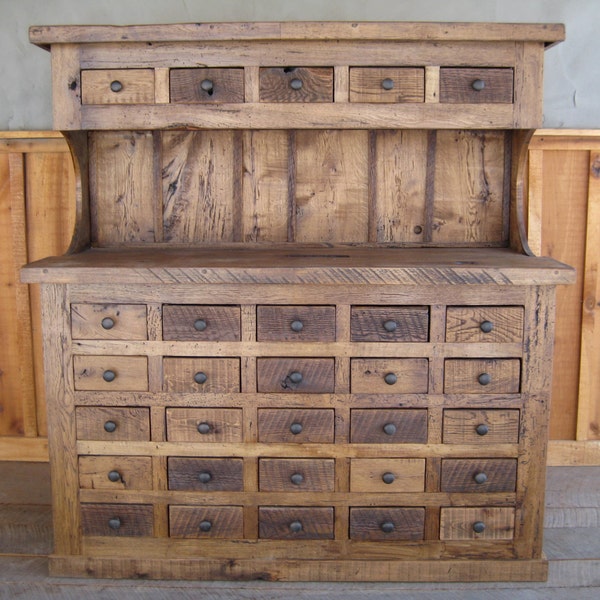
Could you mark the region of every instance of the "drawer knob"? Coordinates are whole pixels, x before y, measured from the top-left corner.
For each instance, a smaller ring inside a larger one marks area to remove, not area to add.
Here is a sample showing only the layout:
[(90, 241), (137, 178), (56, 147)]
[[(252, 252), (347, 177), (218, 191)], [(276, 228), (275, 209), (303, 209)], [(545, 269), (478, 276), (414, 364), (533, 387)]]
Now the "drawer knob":
[(204, 384), (207, 380), (207, 375), (203, 372), (196, 372), (194, 376), (194, 381), (199, 384)]
[(295, 320), (291, 323), (290, 327), (293, 331), (298, 333), (302, 331), (304, 327), (303, 322), (299, 320)]
[(293, 423), (290, 427), (290, 431), (293, 435), (297, 435), (301, 433), (303, 431), (303, 427), (301, 423)]
[(290, 478), (291, 483), (295, 485), (299, 485), (303, 483), (304, 482), (304, 478), (302, 474), (298, 473), (294, 473)]
[(488, 425), (484, 424), (478, 424), (476, 428), (476, 433), (481, 436), (484, 436), (488, 434), (489, 430), (489, 429)]
[(474, 523), (472, 528), (475, 533), (483, 533), (486, 527), (484, 522), (480, 521), (478, 521)]
[(393, 423), (388, 423), (384, 425), (383, 429), (384, 433), (390, 436), (394, 435), (396, 433), (397, 429), (396, 425)]
[(109, 382), (113, 382), (116, 378), (116, 374), (114, 371), (110, 370), (105, 370), (102, 376), (104, 381)]
[(475, 474), (474, 478), (473, 478), (476, 483), (480, 485), (486, 483), (488, 479), (487, 475), (483, 472), (482, 472)]
[(382, 477), (382, 481), (387, 484), (391, 484), (395, 481), (396, 477), (393, 473), (387, 472)]
[(380, 525), (380, 528), (385, 534), (394, 532), (395, 526), (393, 522), (385, 522)]
[(384, 78), (381, 84), (383, 89), (386, 90), (392, 90), (394, 87), (394, 81), (390, 78)]
[(484, 80), (480, 79), (477, 79), (473, 81), (471, 85), (473, 90), (477, 91), (481, 91), (485, 88), (485, 84)]
[(202, 421), (197, 427), (198, 432), (203, 435), (208, 434), (210, 433), (212, 428), (211, 427), (209, 423), (203, 422)]
[(303, 85), (303, 81), (297, 78), (295, 78), (290, 81), (290, 87), (294, 90), (298, 90), (302, 89)]
[(295, 384), (299, 384), (303, 381), (303, 377), (301, 373), (297, 372), (293, 372), (288, 376), (290, 381)]
[(121, 521), (119, 517), (114, 517), (108, 520), (108, 526), (112, 529), (116, 531), (120, 529), (121, 525)]
[(115, 80), (110, 83), (110, 88), (112, 92), (117, 93), (123, 90), (123, 85), (120, 81), (116, 80)]
[(393, 320), (388, 320), (383, 323), (383, 326), (386, 331), (391, 333), (396, 331), (398, 327), (398, 325), (397, 321)]
[(110, 433), (114, 432), (117, 428), (117, 424), (113, 421), (108, 420), (104, 424), (104, 430), (109, 433)]
[(205, 79), (201, 81), (200, 86), (202, 90), (206, 92), (210, 95), (213, 92), (214, 88), (214, 84), (212, 80), (208, 79)]
[(303, 530), (303, 526), (301, 522), (299, 521), (292, 521), (294, 522), (290, 523), (289, 528), (292, 533), (298, 533), (302, 531)]
[(121, 479), (121, 475), (118, 471), (114, 470), (113, 470), (108, 473), (108, 479), (112, 482), (119, 482)]
[(485, 333), (490, 333), (493, 329), (493, 323), (489, 321), (485, 320), (480, 325), (480, 330)]
[(212, 523), (207, 520), (203, 520), (199, 525), (199, 529), (203, 532), (210, 532), (212, 528)]
[(203, 319), (197, 319), (194, 323), (194, 328), (198, 331), (202, 331), (206, 330), (207, 326), (207, 322)]
[(103, 329), (108, 330), (112, 329), (115, 325), (115, 320), (109, 317), (105, 317), (101, 322), (101, 325)]
[(198, 474), (198, 479), (201, 483), (205, 484), (209, 483), (212, 479), (212, 475), (208, 472), (202, 472)]
[(490, 374), (488, 373), (483, 373), (478, 376), (478, 381), (480, 385), (485, 386), (489, 384), (490, 384), (492, 379)]
[(384, 381), (389, 385), (393, 385), (397, 382), (397, 378), (396, 374), (392, 373), (387, 373), (384, 377)]

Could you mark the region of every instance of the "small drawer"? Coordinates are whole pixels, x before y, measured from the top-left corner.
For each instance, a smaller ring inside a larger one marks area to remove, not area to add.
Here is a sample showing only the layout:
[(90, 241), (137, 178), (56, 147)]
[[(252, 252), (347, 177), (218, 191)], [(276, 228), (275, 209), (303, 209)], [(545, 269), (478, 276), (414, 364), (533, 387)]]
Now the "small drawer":
[(259, 490), (270, 492), (334, 492), (335, 459), (269, 459), (265, 458), (259, 460)]
[(427, 443), (427, 409), (352, 409), (351, 414), (351, 443), (417, 443), (422, 444)]
[(428, 359), (422, 358), (382, 359), (358, 359), (351, 359), (351, 389), (353, 393), (388, 394), (411, 393), (428, 393)]
[(497, 443), (509, 443), (516, 444), (519, 440), (519, 410), (513, 409), (504, 410), (500, 409), (479, 410), (457, 409), (444, 410), (443, 425), (443, 442), (451, 444), (480, 444), (485, 445)]
[(231, 393), (240, 391), (240, 358), (175, 358), (165, 357), (163, 361), (163, 390), (167, 392), (214, 393)]
[(173, 538), (182, 538), (189, 539), (200, 538), (235, 539), (243, 538), (243, 508), (239, 506), (212, 506), (201, 505), (197, 506), (169, 506), (169, 535)]
[(182, 68), (170, 70), (170, 103), (244, 103), (244, 68)]
[(424, 530), (425, 508), (418, 508), (387, 507), (383, 508), (350, 508), (350, 539), (364, 541), (413, 541), (424, 540)]
[(334, 409), (297, 409), (258, 409), (258, 441), (265, 443), (334, 443)]
[(202, 408), (166, 408), (166, 415), (167, 441), (207, 443), (216, 442), (230, 443), (242, 441), (242, 409)]
[(170, 490), (220, 491), (243, 491), (243, 460), (236, 458), (197, 458), (169, 457), (168, 462), (168, 485)]
[(387, 459), (351, 459), (350, 491), (355, 492), (424, 492), (425, 459)]
[(350, 102), (381, 103), (415, 103), (424, 102), (425, 81), (424, 68), (403, 67), (399, 68), (386, 67), (380, 68), (371, 67), (367, 68), (350, 68), (350, 85), (349, 98)]
[(445, 359), (444, 388), (445, 393), (487, 394), (494, 393), (506, 394), (519, 393), (520, 387), (520, 371), (521, 365), (519, 359)]
[(316, 102), (333, 102), (333, 68), (299, 67), (274, 67), (272, 68), (261, 68), (259, 72), (259, 82), (260, 90), (259, 94), (260, 102), (271, 102), (276, 103), (299, 102), (305, 103)]
[(148, 391), (148, 385), (147, 356), (84, 355), (86, 356), (73, 356), (74, 382), (74, 389), (85, 391)]
[(448, 307), (446, 322), (446, 342), (480, 343), (500, 343), (523, 342), (523, 320), (524, 314), (523, 307), (487, 307)]
[(265, 305), (257, 307), (257, 341), (311, 341), (322, 342), (335, 341), (336, 326), (335, 321), (335, 306), (279, 306)]
[(240, 341), (240, 306), (181, 305), (163, 305), (163, 339), (178, 341)]
[(469, 492), (480, 493), (503, 492), (514, 492), (516, 487), (517, 459), (443, 459), (442, 463), (441, 492)]
[(514, 523), (515, 517), (513, 508), (503, 507), (488, 507), (460, 508), (442, 508), (440, 517), (440, 540), (474, 540), (478, 539), (503, 540), (513, 539), (514, 533)]
[(148, 408), (131, 407), (127, 408), (117, 407), (79, 407), (75, 408), (77, 439), (82, 440), (113, 441), (150, 441), (150, 416)]
[(429, 338), (429, 308), (425, 306), (353, 306), (351, 310), (351, 341), (358, 342), (427, 342)]
[(71, 320), (72, 338), (84, 340), (106, 339), (125, 340), (147, 340), (147, 314), (145, 305), (109, 304), (71, 304)]
[(82, 70), (81, 76), (82, 104), (153, 104), (155, 99), (154, 69), (113, 69), (111, 70)]
[(333, 358), (257, 358), (257, 384), (259, 393), (334, 393), (334, 366), (335, 362)]
[(511, 104), (513, 100), (513, 68), (462, 68), (448, 67), (440, 69), (440, 103), (447, 103), (471, 104), (480, 103), (500, 103)]
[(111, 536), (126, 537), (153, 536), (153, 507), (149, 505), (119, 504), (81, 504), (82, 530), (83, 535), (94, 536)]
[(151, 490), (153, 486), (152, 481), (152, 466), (150, 457), (114, 456), (79, 456), (79, 484), (81, 489), (138, 490)]
[(259, 523), (259, 538), (266, 539), (300, 540), (319, 539), (334, 539), (334, 507), (259, 507), (258, 515)]

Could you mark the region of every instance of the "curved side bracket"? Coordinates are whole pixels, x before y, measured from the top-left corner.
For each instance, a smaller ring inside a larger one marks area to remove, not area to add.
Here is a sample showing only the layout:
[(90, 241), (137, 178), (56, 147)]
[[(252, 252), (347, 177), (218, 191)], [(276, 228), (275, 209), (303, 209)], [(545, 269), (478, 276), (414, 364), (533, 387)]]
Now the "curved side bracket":
[(534, 256), (534, 252), (530, 249), (527, 237), (527, 231), (525, 223), (525, 205), (524, 196), (525, 192), (524, 179), (528, 162), (528, 147), (535, 130), (518, 130), (513, 132), (512, 154), (511, 191), (510, 222), (510, 247), (517, 252), (531, 256)]

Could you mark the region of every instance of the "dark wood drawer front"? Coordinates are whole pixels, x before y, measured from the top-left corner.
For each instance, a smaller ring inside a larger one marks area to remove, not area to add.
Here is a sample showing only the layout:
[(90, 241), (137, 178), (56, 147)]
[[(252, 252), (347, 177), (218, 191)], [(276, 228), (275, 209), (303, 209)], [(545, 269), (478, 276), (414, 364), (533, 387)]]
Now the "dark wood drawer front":
[(520, 372), (521, 364), (519, 359), (446, 359), (445, 365), (444, 393), (488, 394), (493, 393), (507, 394), (520, 392)]
[(200, 458), (170, 457), (168, 461), (168, 479), (169, 489), (176, 490), (221, 491), (243, 491), (243, 459), (231, 458), (218, 458), (214, 459)]
[(335, 341), (335, 307), (329, 306), (279, 306), (266, 305), (257, 307), (257, 341)]
[(330, 409), (258, 409), (258, 436), (259, 442), (268, 443), (334, 443), (334, 410)]
[(280, 492), (334, 492), (335, 459), (269, 459), (265, 458), (259, 460), (259, 491)]
[(147, 340), (147, 322), (146, 305), (106, 304), (71, 304), (71, 323), (73, 339), (91, 339)]
[(514, 492), (516, 485), (517, 463), (516, 459), (443, 459), (442, 466), (441, 491), (446, 492)]
[(76, 407), (76, 419), (77, 439), (84, 440), (111, 441), (150, 441), (150, 416), (148, 408), (94, 407)]
[(150, 457), (115, 456), (79, 456), (79, 482), (82, 489), (140, 490), (151, 490), (153, 486), (152, 481), (152, 461)]
[(480, 103), (513, 103), (513, 68), (457, 68), (451, 67), (440, 69), (440, 103), (463, 103), (467, 104)]
[(259, 538), (264, 539), (304, 540), (315, 539), (334, 539), (334, 509), (330, 507), (259, 507)]
[(447, 311), (446, 332), (446, 342), (453, 342), (478, 343), (484, 342), (489, 343), (500, 343), (523, 342), (523, 326), (524, 312), (523, 307), (449, 307)]
[(354, 306), (351, 310), (351, 340), (357, 342), (363, 341), (404, 342), (427, 342), (429, 337), (429, 308), (424, 306)]
[(236, 506), (169, 506), (169, 532), (171, 538), (216, 538), (227, 539), (243, 537), (243, 508)]
[(453, 444), (480, 444), (485, 445), (497, 443), (519, 443), (519, 410), (514, 409), (504, 410), (500, 409), (480, 410), (456, 409), (449, 409), (444, 411), (443, 430), (443, 442)]
[(351, 393), (384, 394), (415, 393), (427, 393), (428, 387), (428, 359), (421, 358), (391, 359), (358, 359), (351, 359)]
[(235, 306), (183, 305), (163, 305), (163, 339), (181, 341), (240, 341), (240, 308)]
[(107, 504), (81, 504), (82, 534), (92, 536), (117, 536), (122, 537), (153, 536), (153, 507), (149, 505)]
[(387, 508), (350, 508), (350, 539), (364, 541), (387, 541), (406, 540), (415, 541), (422, 540), (424, 536), (424, 528), (425, 508), (417, 508), (385, 507)]
[(81, 98), (82, 104), (154, 104), (155, 96), (154, 69), (101, 69), (99, 70), (81, 70)]
[(240, 68), (183, 68), (183, 69), (170, 69), (170, 102), (175, 103), (239, 103), (244, 102), (244, 70)]
[(273, 68), (261, 68), (259, 76), (260, 82), (260, 102), (284, 103), (291, 102), (333, 102), (333, 68), (299, 67), (275, 67)]
[(508, 540), (513, 539), (515, 515), (513, 508), (503, 507), (468, 507), (464, 508), (441, 508), (440, 540), (475, 540), (479, 539), (500, 540)]
[(351, 413), (351, 443), (427, 443), (427, 410), (423, 409), (353, 409)]
[(242, 409), (190, 408), (166, 408), (167, 440), (178, 442), (217, 443), (242, 442)]
[(148, 391), (148, 382), (147, 356), (115, 356), (111, 355), (101, 356), (73, 356), (74, 385), (75, 390), (90, 391)]
[(263, 393), (334, 393), (334, 367), (335, 363), (333, 358), (257, 358), (257, 376), (258, 392)]
[(382, 68), (350, 68), (350, 89), (349, 98), (350, 102), (383, 103), (413, 103), (424, 102), (424, 68), (393, 68), (386, 67)]
[(209, 358), (200, 357), (196, 358), (163, 358), (163, 390), (167, 392), (212, 393), (232, 393), (240, 391), (240, 360), (236, 358)]

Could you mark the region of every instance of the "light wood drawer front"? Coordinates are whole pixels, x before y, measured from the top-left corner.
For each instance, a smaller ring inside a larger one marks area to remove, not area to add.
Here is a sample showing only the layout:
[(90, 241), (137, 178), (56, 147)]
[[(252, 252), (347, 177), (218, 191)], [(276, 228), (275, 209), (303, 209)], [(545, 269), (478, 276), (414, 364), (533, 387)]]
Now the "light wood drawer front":
[(147, 340), (147, 314), (145, 305), (107, 304), (71, 304), (71, 323), (73, 339), (86, 339)]
[(152, 462), (150, 457), (114, 456), (79, 456), (79, 484), (82, 489), (142, 490), (152, 490)]
[(290, 102), (333, 102), (333, 68), (299, 67), (274, 67), (272, 68), (261, 68), (259, 73), (260, 87), (259, 97), (261, 102), (285, 103)]
[(350, 89), (349, 98), (350, 102), (383, 103), (413, 103), (424, 102), (424, 68), (414, 68), (410, 67), (402, 68), (371, 68), (350, 68)]
[(243, 460), (238, 458), (195, 458), (169, 457), (168, 462), (168, 484), (170, 490), (224, 491), (243, 491)]
[(520, 371), (521, 365), (519, 359), (447, 359), (445, 363), (444, 388), (445, 393), (489, 394), (494, 393), (519, 393), (520, 387)]
[(236, 506), (169, 506), (169, 524), (170, 538), (216, 538), (227, 539), (243, 537), (243, 508)]
[(335, 363), (333, 358), (257, 358), (257, 376), (258, 392), (263, 393), (334, 393), (334, 367)]
[(313, 341), (320, 342), (335, 341), (335, 306), (278, 306), (264, 305), (257, 307), (257, 341)]
[(517, 463), (516, 459), (443, 459), (442, 464), (441, 491), (446, 492), (474, 492), (478, 493), (499, 492), (514, 492), (516, 485)]
[(335, 459), (269, 459), (265, 458), (259, 460), (259, 490), (271, 492), (334, 492)]
[(75, 390), (90, 391), (148, 391), (148, 381), (147, 358), (143, 356), (90, 355), (90, 356), (73, 356), (74, 378), (74, 384)]
[(355, 492), (424, 492), (425, 459), (383, 459), (351, 459), (351, 466), (350, 491)]
[(464, 540), (489, 539), (493, 540), (512, 539), (514, 534), (514, 509), (506, 507), (477, 507), (473, 508), (442, 508), (440, 523), (440, 540)]
[(93, 536), (119, 536), (129, 537), (153, 535), (153, 507), (149, 505), (115, 504), (81, 504), (82, 534)]
[(352, 409), (351, 414), (351, 443), (427, 443), (427, 409)]
[(265, 443), (334, 443), (334, 410), (330, 409), (258, 409), (258, 441)]
[(128, 408), (114, 407), (76, 407), (76, 419), (77, 439), (84, 440), (113, 441), (148, 441), (150, 437), (150, 416), (148, 408), (132, 407)]
[(440, 69), (440, 103), (463, 103), (467, 104), (482, 103), (505, 103), (509, 104), (513, 102), (513, 68), (459, 68), (449, 67)]
[(507, 410), (497, 409), (483, 410), (449, 409), (444, 411), (443, 430), (443, 442), (451, 444), (480, 444), (485, 445), (497, 443), (519, 443), (519, 410)]
[(163, 305), (163, 339), (181, 341), (240, 341), (240, 308), (236, 306), (184, 305)]
[(155, 99), (154, 69), (113, 69), (111, 70), (83, 70), (81, 74), (82, 104), (153, 104)]
[(428, 359), (421, 358), (387, 359), (357, 359), (351, 359), (351, 393), (395, 394), (404, 393), (428, 393)]
[(524, 314), (523, 307), (449, 307), (447, 311), (446, 330), (446, 342), (453, 342), (478, 343), (484, 342), (489, 343), (500, 343), (523, 342), (523, 318)]
[(240, 68), (183, 68), (170, 70), (170, 102), (175, 103), (239, 103), (244, 102), (244, 70)]
[(406, 540), (415, 541), (422, 540), (424, 536), (424, 528), (425, 508), (417, 508), (386, 507), (384, 508), (350, 508), (350, 539), (364, 541), (388, 541)]
[(429, 308), (424, 306), (353, 306), (351, 310), (351, 340), (357, 342), (427, 342), (429, 338)]
[(300, 540), (319, 539), (334, 539), (334, 507), (259, 507), (259, 538), (266, 539)]
[(240, 362), (238, 358), (163, 358), (163, 390), (167, 392), (216, 393), (231, 393), (240, 391)]
[(242, 409), (194, 408), (166, 408), (167, 441), (194, 442), (201, 443), (222, 442), (226, 443), (242, 441)]

